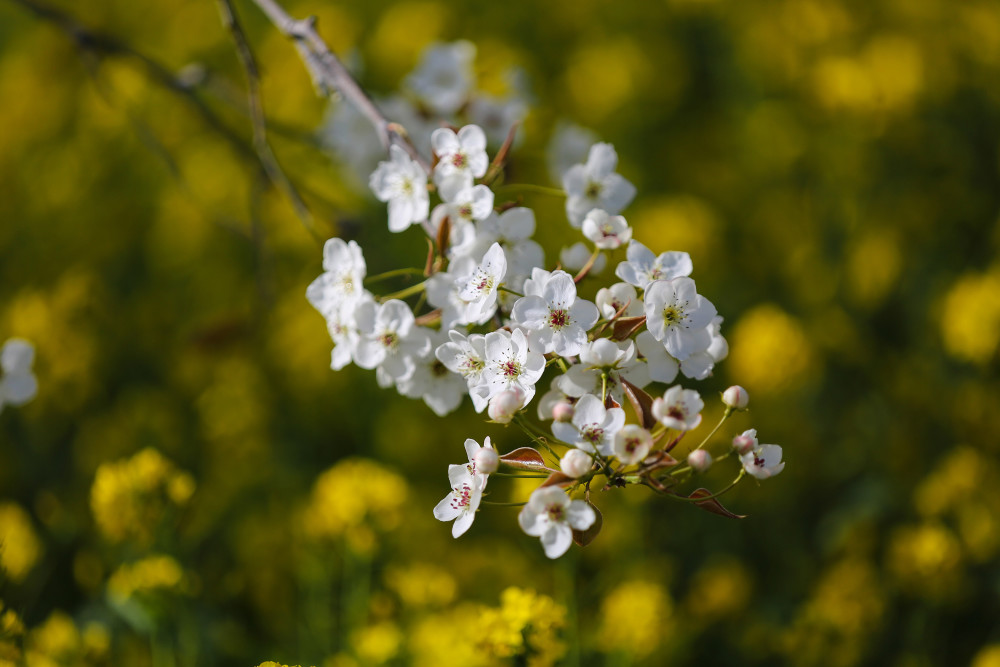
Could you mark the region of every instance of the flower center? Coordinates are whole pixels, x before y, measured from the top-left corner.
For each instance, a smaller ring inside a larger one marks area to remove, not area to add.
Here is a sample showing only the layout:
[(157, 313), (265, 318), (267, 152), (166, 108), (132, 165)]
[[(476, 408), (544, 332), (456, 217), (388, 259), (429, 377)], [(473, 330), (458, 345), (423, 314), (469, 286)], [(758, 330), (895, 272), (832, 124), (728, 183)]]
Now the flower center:
[(684, 312), (675, 305), (667, 305), (663, 311), (663, 318), (666, 326), (671, 326), (680, 323), (684, 318)]
[(595, 424), (591, 424), (584, 427), (581, 432), (581, 436), (583, 440), (595, 446), (603, 440), (604, 434), (604, 429)]
[(627, 453), (632, 454), (638, 449), (642, 442), (640, 438), (626, 438), (625, 445), (625, 449)]
[(461, 206), (458, 209), (460, 217), (467, 219), (471, 219), (473, 212), (471, 204), (466, 204)]
[(754, 462), (753, 462), (755, 466), (762, 468), (765, 466), (765, 460), (757, 455), (755, 454)]
[(521, 364), (515, 360), (511, 359), (500, 364), (501, 370), (504, 376), (511, 380), (516, 379), (521, 374), (522, 370)]
[(687, 419), (686, 411), (679, 406), (671, 406), (667, 411), (667, 415), (671, 417), (683, 421)]
[(602, 191), (603, 187), (601, 183), (594, 181), (590, 181), (585, 190), (585, 196), (588, 198), (595, 199), (599, 197)]
[(394, 332), (384, 332), (378, 339), (381, 344), (385, 347), (390, 349), (395, 348), (398, 344), (399, 340), (399, 336)]
[(467, 164), (467, 156), (463, 153), (459, 152), (454, 154), (452, 158), (452, 163), (454, 167), (460, 168), (464, 168)]
[(553, 503), (546, 508), (546, 513), (550, 521), (559, 522), (564, 520), (565, 509), (561, 504)]
[(471, 501), (471, 488), (468, 483), (463, 483), (462, 487), (453, 489), (454, 496), (451, 502), (451, 506), (455, 509), (463, 510), (469, 506)]
[(552, 328), (558, 330), (568, 325), (570, 320), (569, 313), (565, 310), (560, 309), (558, 310), (550, 310), (549, 317), (549, 323)]
[(467, 375), (481, 372), (485, 366), (485, 362), (483, 360), (471, 357), (466, 357), (460, 367), (464, 375)]
[(443, 363), (439, 361), (435, 361), (431, 367), (431, 373), (433, 377), (440, 378), (449, 375), (449, 371)]

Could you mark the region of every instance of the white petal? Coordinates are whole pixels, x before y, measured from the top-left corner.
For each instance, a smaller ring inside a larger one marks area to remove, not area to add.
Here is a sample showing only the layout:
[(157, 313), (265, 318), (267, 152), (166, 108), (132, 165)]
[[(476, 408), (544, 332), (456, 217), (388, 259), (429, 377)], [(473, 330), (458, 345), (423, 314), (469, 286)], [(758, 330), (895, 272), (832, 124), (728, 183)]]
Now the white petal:
[(545, 553), (548, 558), (553, 559), (560, 557), (568, 550), (572, 543), (572, 531), (570, 527), (564, 523), (550, 523), (549, 527), (541, 536), (541, 540)]

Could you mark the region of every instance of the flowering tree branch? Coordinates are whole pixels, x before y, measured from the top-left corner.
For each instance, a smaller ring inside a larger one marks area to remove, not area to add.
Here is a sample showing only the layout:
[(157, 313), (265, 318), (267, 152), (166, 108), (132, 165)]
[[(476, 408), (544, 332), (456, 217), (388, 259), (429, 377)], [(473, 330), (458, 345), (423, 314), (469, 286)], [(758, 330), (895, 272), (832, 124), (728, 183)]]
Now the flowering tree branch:
[(232, 37), (247, 80), (248, 94), (248, 106), (252, 127), (254, 148), (262, 168), (269, 180), (285, 194), (300, 219), (307, 229), (314, 233), (313, 217), (305, 202), (293, 184), (284, 172), (272, 150), (267, 137), (267, 126), (259, 89), (259, 71), (250, 46), (230, 0), (218, 0), (218, 5), (223, 22)]
[(340, 94), (371, 122), (377, 132), (383, 147), (387, 152), (391, 145), (399, 145), (429, 174), (431, 170), (430, 165), (406, 138), (401, 127), (387, 119), (319, 35), (316, 29), (316, 18), (312, 16), (299, 20), (293, 19), (276, 0), (253, 0), (280, 32), (293, 41), (306, 67), (319, 94), (324, 95)]

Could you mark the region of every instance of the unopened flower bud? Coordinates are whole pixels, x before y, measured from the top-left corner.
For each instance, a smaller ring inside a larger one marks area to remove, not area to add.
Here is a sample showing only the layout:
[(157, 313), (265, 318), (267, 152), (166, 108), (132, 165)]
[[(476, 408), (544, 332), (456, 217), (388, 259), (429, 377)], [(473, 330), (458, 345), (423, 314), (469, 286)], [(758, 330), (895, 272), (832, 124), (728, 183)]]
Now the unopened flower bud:
[(482, 447), (475, 453), (474, 461), (477, 472), (489, 474), (497, 471), (499, 466), (500, 458), (496, 450), (491, 447)]
[(574, 478), (578, 478), (590, 471), (593, 463), (591, 456), (582, 450), (578, 449), (571, 449), (564, 455), (560, 461), (560, 467), (562, 472), (568, 476)]
[(558, 402), (553, 408), (553, 419), (557, 422), (570, 422), (575, 414), (575, 409), (573, 405), (567, 402)]
[(516, 388), (501, 392), (492, 398), (489, 403), (488, 412), (489, 418), (496, 422), (505, 424), (510, 422), (515, 414), (520, 410), (524, 402), (524, 392)]
[(741, 410), (746, 408), (749, 401), (749, 397), (747, 392), (743, 387), (736, 385), (732, 385), (723, 392), (722, 399), (723, 403), (728, 406), (735, 409)]
[(706, 450), (700, 449), (696, 449), (689, 454), (687, 458), (687, 462), (690, 467), (697, 472), (702, 473), (709, 469), (713, 462), (711, 455)]
[(749, 435), (741, 434), (733, 438), (732, 444), (733, 448), (740, 457), (752, 451), (755, 445), (755, 439)]

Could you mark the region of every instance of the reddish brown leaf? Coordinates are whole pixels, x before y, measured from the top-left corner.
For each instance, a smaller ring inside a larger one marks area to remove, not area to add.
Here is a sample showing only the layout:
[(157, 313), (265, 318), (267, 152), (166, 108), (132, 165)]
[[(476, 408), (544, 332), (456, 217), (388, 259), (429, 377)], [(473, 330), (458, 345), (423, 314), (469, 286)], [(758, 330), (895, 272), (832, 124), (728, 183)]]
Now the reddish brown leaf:
[(552, 471), (548, 478), (544, 480), (539, 487), (556, 486), (565, 487), (574, 483), (576, 479), (568, 476), (561, 472), (556, 471)]
[(447, 253), (447, 249), (450, 238), (450, 229), (451, 225), (449, 216), (445, 216), (442, 220), (436, 236), (436, 242), (439, 253), (442, 257), (445, 257)]
[(621, 404), (616, 401), (613, 397), (610, 392), (609, 392), (605, 398), (605, 409), (617, 408), (621, 408)]
[(651, 429), (658, 423), (652, 412), (652, 406), (653, 400), (651, 396), (643, 390), (623, 378), (620, 379), (626, 396), (630, 402), (642, 426), (647, 429)]
[[(716, 498), (695, 502), (696, 505), (706, 511), (729, 518), (738, 519), (746, 518), (746, 515), (739, 515), (727, 510)], [(713, 495), (708, 489), (700, 488), (692, 492), (688, 497), (692, 499), (701, 498)]]
[(640, 472), (643, 473), (648, 473), (665, 468), (676, 466), (679, 462), (664, 451), (658, 451), (653, 453), (644, 460)]
[(640, 328), (645, 324), (645, 316), (630, 317), (620, 318), (615, 321), (613, 331), (612, 340), (621, 341), (629, 338)]
[(589, 506), (594, 510), (596, 517), (595, 522), (585, 531), (573, 530), (573, 539), (576, 544), (582, 547), (589, 545), (597, 536), (600, 532), (602, 527), (603, 521), (602, 515), (599, 509), (590, 501), (586, 501)]
[(533, 471), (540, 471), (555, 472), (545, 466), (545, 462), (538, 451), (529, 447), (521, 447), (501, 456), (500, 461), (506, 466), (520, 470)]

